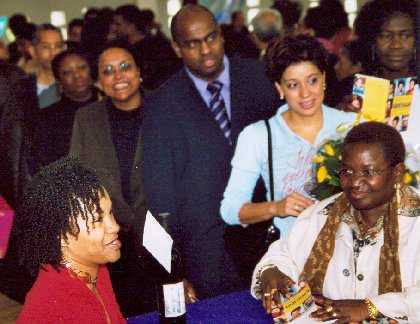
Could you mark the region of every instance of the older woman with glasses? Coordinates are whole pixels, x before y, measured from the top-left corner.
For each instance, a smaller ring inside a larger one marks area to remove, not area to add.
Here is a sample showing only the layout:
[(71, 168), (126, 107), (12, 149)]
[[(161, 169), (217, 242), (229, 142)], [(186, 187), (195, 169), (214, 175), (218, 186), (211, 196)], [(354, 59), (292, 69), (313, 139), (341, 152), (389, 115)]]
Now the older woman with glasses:
[(280, 305), (279, 293), (286, 294), (288, 288), (296, 282), (306, 281), (311, 289), (319, 309), (310, 315), (314, 319), (320, 321), (336, 320), (336, 323), (347, 323), (386, 318), (403, 323), (420, 323), (420, 217), (420, 191), (403, 184), (405, 149), (403, 141), (397, 130), (379, 122), (367, 122), (354, 127), (344, 139), (341, 168), (338, 172), (343, 192), (312, 206), (301, 214), (287, 236), (283, 240), (273, 243), (254, 271), (252, 293), (258, 298), (262, 298), (263, 306), (270, 312), (272, 300)]

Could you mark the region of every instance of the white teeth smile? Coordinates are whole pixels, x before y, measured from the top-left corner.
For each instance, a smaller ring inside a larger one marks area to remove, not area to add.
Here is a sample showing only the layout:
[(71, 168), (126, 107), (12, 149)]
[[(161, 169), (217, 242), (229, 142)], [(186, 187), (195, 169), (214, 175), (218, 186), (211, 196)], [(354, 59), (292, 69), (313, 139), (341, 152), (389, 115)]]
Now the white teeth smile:
[(125, 88), (128, 87), (128, 83), (120, 83), (113, 86), (113, 88), (117, 90), (120, 90)]

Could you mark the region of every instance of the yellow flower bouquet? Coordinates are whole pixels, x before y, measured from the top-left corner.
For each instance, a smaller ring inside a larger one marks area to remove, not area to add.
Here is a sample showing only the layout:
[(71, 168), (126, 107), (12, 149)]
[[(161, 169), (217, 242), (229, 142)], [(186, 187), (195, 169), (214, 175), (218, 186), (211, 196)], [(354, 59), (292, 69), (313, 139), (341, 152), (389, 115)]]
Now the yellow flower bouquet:
[(339, 139), (330, 139), (321, 146), (314, 158), (314, 177), (310, 192), (311, 196), (315, 197), (316, 199), (321, 200), (341, 191), (339, 179), (338, 175), (336, 173), (340, 167), (341, 155), (343, 141), (340, 137)]

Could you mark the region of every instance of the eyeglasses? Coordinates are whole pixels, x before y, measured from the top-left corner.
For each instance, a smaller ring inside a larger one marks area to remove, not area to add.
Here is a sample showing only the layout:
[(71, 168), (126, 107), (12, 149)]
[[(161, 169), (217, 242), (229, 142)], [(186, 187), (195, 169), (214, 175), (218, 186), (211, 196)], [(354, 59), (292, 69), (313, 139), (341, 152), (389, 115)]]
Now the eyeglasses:
[(113, 74), (115, 74), (118, 69), (121, 72), (125, 72), (130, 70), (133, 66), (134, 65), (130, 62), (128, 61), (123, 61), (116, 66), (110, 65), (105, 65), (102, 69), (102, 73), (107, 76)]
[(373, 177), (380, 174), (390, 168), (388, 168), (381, 170), (364, 169), (359, 171), (356, 171), (351, 169), (341, 168), (343, 169), (339, 169), (336, 173), (339, 177), (348, 177), (346, 178), (352, 177), (355, 175), (357, 175), (361, 177)]

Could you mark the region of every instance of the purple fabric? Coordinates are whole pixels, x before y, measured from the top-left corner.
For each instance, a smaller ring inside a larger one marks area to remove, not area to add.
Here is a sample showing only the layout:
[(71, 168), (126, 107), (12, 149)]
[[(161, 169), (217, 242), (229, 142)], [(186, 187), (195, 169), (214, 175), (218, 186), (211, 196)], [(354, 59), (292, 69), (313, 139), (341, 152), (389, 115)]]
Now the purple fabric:
[[(203, 300), (187, 306), (187, 323), (242, 323), (247, 324), (254, 323), (258, 324), (269, 323), (273, 323), (272, 316), (266, 314), (259, 300), (256, 300), (251, 296), (248, 290)], [(153, 324), (159, 324), (159, 319), (158, 312), (155, 312), (128, 319), (127, 323), (132, 324), (144, 323)]]

